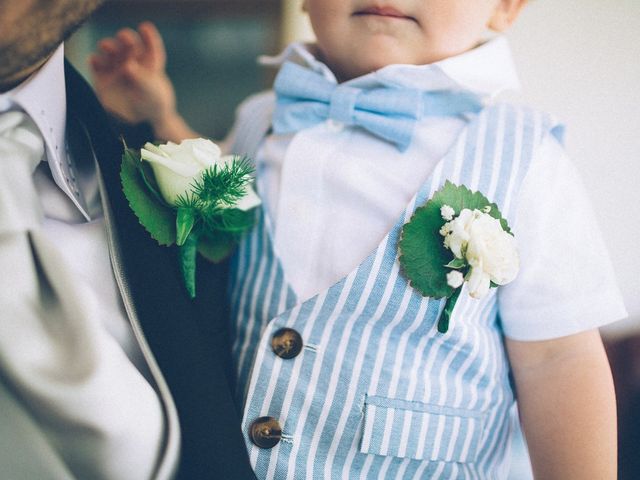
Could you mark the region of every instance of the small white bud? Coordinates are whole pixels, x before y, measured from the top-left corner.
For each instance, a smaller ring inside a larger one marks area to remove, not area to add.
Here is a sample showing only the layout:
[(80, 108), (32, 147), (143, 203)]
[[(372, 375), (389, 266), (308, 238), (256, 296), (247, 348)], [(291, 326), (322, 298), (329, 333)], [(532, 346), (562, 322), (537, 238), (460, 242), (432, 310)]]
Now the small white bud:
[(458, 271), (454, 270), (447, 274), (447, 283), (450, 287), (454, 288), (458, 288), (462, 285), (464, 281), (464, 277), (462, 273)]
[(455, 214), (454, 210), (451, 206), (447, 205), (443, 205), (440, 210), (441, 215), (444, 220), (451, 221), (453, 218)]

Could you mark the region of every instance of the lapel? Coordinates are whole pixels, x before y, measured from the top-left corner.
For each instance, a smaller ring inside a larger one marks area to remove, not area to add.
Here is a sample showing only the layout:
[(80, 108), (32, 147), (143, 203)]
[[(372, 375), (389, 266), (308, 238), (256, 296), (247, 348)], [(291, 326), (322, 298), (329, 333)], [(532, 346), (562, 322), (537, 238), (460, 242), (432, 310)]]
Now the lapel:
[(113, 239), (121, 253), (122, 281), (134, 306), (140, 325), (171, 392), (177, 409), (182, 435), (182, 447), (179, 478), (253, 478), (239, 426), (239, 418), (231, 397), (230, 350), (228, 339), (228, 310), (226, 297), (227, 265), (214, 265), (203, 262), (198, 265), (198, 300), (194, 302), (189, 299), (181, 283), (174, 249), (159, 246), (146, 232), (130, 209), (121, 189), (119, 176), (122, 148), (106, 114), (91, 89), (69, 63), (65, 64), (68, 117), (85, 125), (100, 167), (114, 219)]

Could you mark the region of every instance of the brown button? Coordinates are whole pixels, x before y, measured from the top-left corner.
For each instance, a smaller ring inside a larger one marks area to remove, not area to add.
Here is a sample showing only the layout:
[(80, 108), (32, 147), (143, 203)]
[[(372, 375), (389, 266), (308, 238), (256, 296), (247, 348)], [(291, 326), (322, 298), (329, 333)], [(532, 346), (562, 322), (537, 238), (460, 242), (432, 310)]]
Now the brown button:
[(303, 341), (301, 335), (295, 330), (288, 328), (281, 328), (273, 335), (271, 343), (273, 350), (278, 357), (285, 359), (290, 359), (296, 357), (301, 351), (303, 347)]
[(267, 416), (256, 419), (249, 428), (249, 436), (254, 444), (261, 448), (270, 449), (279, 443), (282, 435), (282, 430), (277, 420), (272, 417)]

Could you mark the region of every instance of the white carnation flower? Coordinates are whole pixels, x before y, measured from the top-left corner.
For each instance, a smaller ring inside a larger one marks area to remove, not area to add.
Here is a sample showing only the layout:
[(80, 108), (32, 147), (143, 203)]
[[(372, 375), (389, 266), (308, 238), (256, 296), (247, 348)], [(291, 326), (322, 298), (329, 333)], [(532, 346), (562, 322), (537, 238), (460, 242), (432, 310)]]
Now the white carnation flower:
[(475, 212), (468, 209), (463, 209), (458, 216), (451, 221), (446, 223), (440, 230), (440, 234), (444, 236), (444, 243), (445, 247), (451, 250), (456, 258), (462, 259), (469, 240), (469, 229), (475, 217)]
[(469, 229), (469, 239), (466, 246), (466, 259), (471, 268), (468, 278), (470, 295), (475, 298), (480, 298), (487, 293), (491, 282), (501, 286), (510, 282), (516, 277), (519, 267), (519, 257), (517, 252), (515, 238), (510, 234), (503, 230), (500, 220), (482, 212), (472, 222)]
[(482, 262), (472, 267), (467, 277), (469, 295), (474, 298), (479, 299), (483, 297), (488, 293), (490, 286), (490, 277), (482, 268)]
[[(488, 292), (492, 282), (498, 285), (503, 285), (512, 281), (516, 276), (519, 269), (519, 260), (514, 237), (503, 229), (500, 220), (489, 215), (490, 207), (485, 207), (483, 211), (463, 209), (457, 217), (447, 223), (440, 229), (440, 234), (444, 236), (444, 244), (446, 248), (450, 249), (457, 259), (463, 259), (468, 263), (470, 270), (466, 277), (470, 295), (475, 298), (481, 298)], [(451, 287), (456, 288), (462, 284), (460, 272), (450, 272), (447, 276), (447, 282)]]

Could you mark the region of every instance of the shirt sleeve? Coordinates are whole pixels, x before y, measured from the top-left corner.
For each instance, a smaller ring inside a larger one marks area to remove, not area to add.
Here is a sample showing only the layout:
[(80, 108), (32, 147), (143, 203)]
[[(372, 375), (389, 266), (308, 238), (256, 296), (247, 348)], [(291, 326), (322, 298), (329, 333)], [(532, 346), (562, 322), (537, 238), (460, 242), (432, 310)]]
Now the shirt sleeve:
[(505, 335), (515, 340), (532, 341), (552, 339), (599, 327), (624, 318), (627, 314), (610, 259), (584, 186), (575, 167), (555, 138), (548, 136), (543, 142), (522, 185), (513, 228), (520, 255), (520, 272), (513, 282), (498, 289), (498, 299), (501, 319)]

